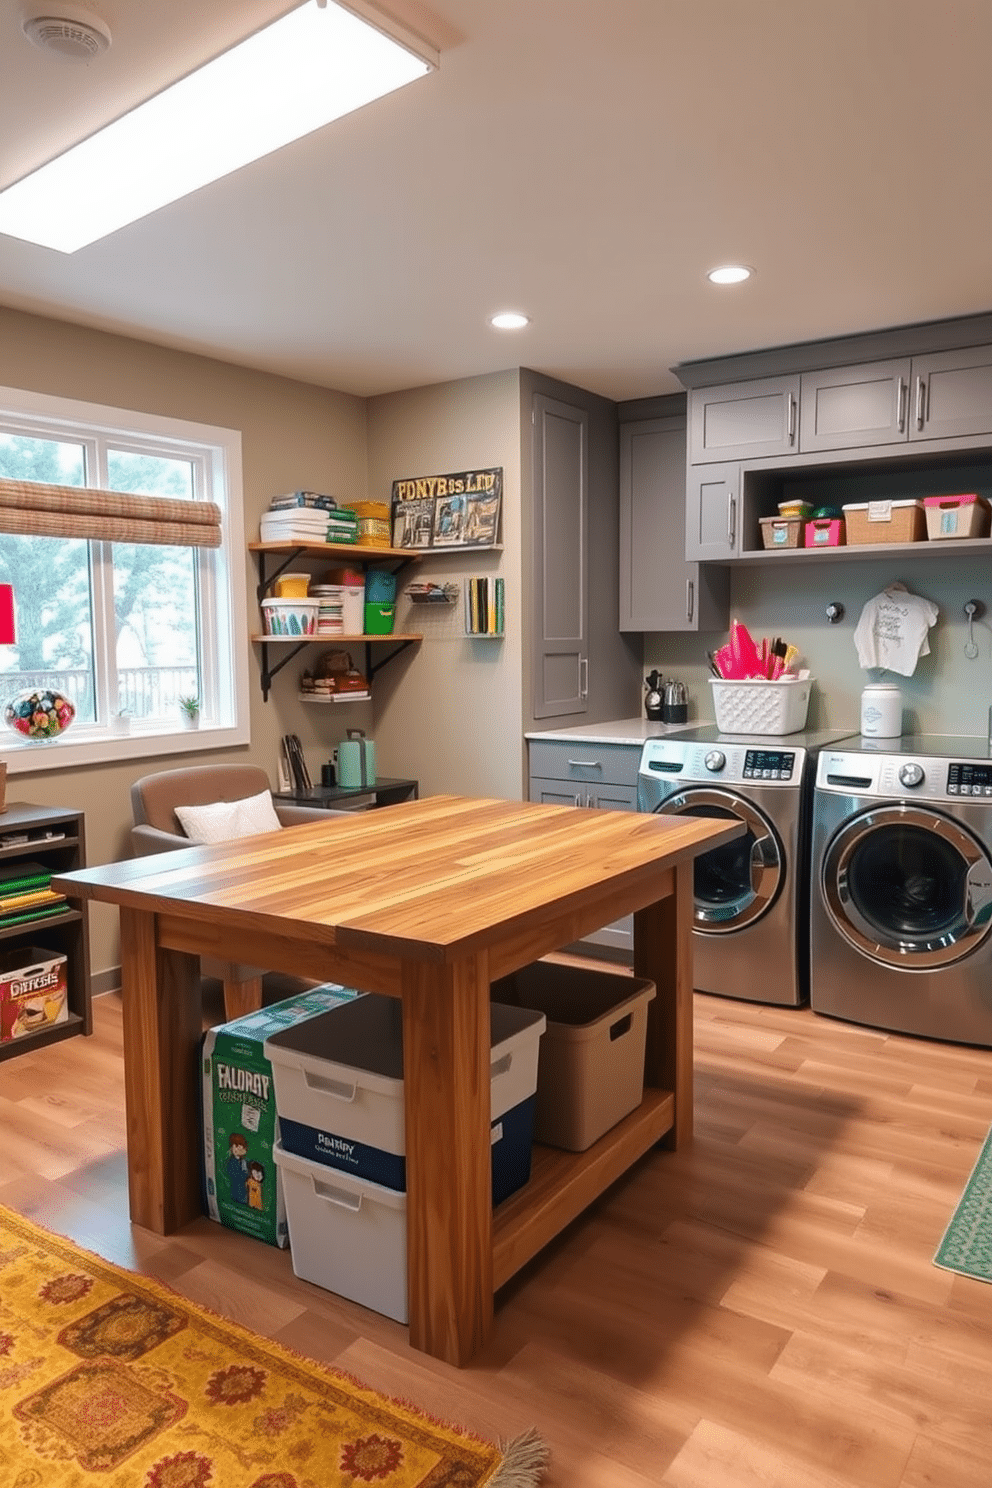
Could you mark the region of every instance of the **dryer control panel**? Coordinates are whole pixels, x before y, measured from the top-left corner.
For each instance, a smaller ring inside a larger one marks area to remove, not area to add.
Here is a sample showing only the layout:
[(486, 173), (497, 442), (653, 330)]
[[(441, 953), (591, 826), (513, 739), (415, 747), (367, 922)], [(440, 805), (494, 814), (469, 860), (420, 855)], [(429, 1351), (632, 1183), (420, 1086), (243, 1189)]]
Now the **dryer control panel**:
[(981, 797), (992, 797), (992, 764), (982, 764), (970, 762), (951, 762), (948, 768), (947, 791), (949, 795)]

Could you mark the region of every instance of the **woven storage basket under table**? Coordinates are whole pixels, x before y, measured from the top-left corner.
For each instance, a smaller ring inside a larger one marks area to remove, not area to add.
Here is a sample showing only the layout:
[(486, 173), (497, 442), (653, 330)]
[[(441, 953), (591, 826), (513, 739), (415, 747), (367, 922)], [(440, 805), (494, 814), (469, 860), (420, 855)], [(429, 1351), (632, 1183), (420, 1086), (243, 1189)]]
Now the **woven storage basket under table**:
[(926, 537), (926, 520), (923, 502), (917, 499), (881, 500), (843, 506), (848, 545), (857, 545), (916, 542)]

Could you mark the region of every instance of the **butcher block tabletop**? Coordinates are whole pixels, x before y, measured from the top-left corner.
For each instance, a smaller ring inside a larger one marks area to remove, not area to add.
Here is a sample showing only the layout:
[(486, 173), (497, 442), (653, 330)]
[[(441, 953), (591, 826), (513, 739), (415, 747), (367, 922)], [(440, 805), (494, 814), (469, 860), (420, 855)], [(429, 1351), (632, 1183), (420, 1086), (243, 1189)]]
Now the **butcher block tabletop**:
[(737, 822), (439, 795), (359, 814), (328, 815), (324, 820), (208, 847), (199, 846), (73, 872), (56, 881), (71, 895), (202, 920), (244, 931), (247, 919), (257, 930), (292, 935), (304, 930), (312, 942), (442, 963), (481, 949), (535, 913), (580, 911), (601, 897), (606, 883), (651, 902), (657, 897), (657, 873), (740, 834)]

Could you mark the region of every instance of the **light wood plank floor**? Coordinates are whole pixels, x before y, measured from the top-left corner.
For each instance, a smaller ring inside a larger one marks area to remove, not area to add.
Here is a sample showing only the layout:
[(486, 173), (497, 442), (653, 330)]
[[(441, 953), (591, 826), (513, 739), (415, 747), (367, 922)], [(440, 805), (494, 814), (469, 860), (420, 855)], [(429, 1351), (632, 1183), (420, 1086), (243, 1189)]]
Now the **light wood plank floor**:
[[(5, 1136), (0, 1202), (243, 1323), (487, 1437), (508, 1437), (536, 1425), (552, 1449), (546, 1488), (988, 1488), (992, 1473), (992, 1288), (937, 1269), (930, 1260), (992, 1120), (992, 1051), (935, 1044), (858, 1028), (811, 1014), (696, 996), (697, 1140), (686, 1152), (650, 1154), (500, 1294), (494, 1340), (473, 1366), (460, 1372), (408, 1349), (405, 1328), (294, 1278), (289, 1255), (201, 1220), (168, 1240), (131, 1227), (127, 1218), (119, 996), (110, 993), (95, 1002), (95, 1033), (0, 1064), (0, 1110)], [(206, 1021), (220, 1021), (220, 1007), (206, 1002)]]

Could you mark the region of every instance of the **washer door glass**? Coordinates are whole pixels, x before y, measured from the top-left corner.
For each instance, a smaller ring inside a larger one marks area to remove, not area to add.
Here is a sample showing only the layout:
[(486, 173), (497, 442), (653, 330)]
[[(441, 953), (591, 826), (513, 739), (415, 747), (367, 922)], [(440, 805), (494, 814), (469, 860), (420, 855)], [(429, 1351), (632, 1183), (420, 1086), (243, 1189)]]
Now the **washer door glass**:
[(784, 850), (771, 823), (751, 802), (728, 791), (702, 787), (678, 792), (656, 808), (660, 814), (686, 814), (742, 822), (746, 831), (728, 843), (697, 856), (694, 861), (694, 929), (705, 934), (722, 934), (736, 931), (760, 918), (772, 906), (785, 878)]
[(881, 964), (921, 970), (952, 964), (973, 951), (989, 932), (992, 921), (992, 863), (984, 846), (963, 826), (935, 810), (903, 805), (888, 805), (869, 810), (851, 819), (833, 838), (824, 856), (820, 885), (828, 911), (841, 934), (858, 949)]

